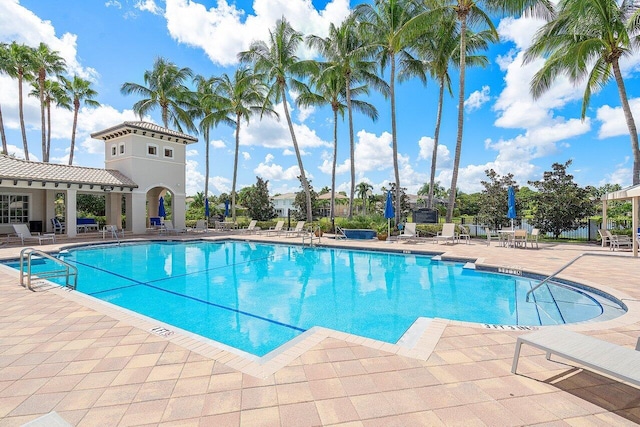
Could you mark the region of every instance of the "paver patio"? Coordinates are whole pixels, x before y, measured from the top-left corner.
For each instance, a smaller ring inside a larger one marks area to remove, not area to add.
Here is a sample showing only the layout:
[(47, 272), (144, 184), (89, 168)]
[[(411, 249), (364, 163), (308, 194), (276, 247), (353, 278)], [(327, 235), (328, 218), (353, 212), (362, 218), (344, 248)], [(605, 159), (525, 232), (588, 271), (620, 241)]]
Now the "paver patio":
[[(307, 426), (322, 425), (366, 426), (461, 425), (467, 426), (552, 425), (635, 425), (640, 422), (640, 389), (564, 363), (546, 360), (542, 352), (524, 347), (517, 376), (510, 373), (517, 331), (487, 328), (482, 325), (440, 320), (428, 327), (418, 350), (412, 351), (330, 331), (320, 331), (289, 347), (283, 356), (263, 364), (240, 357), (187, 334), (178, 333), (166, 338), (149, 331), (153, 323), (60, 288), (30, 292), (20, 286), (15, 273), (2, 268), (0, 272), (0, 426), (17, 426), (54, 411), (71, 424), (81, 426), (100, 425)], [(541, 250), (487, 247), (484, 240), (472, 240), (472, 244), (446, 245), (366, 242), (380, 248), (442, 252), (449, 257), (475, 259), (479, 264), (522, 269), (549, 274), (582, 252), (601, 252), (611, 257), (584, 258), (560, 276), (598, 287), (620, 297), (630, 310), (625, 316), (606, 322), (571, 325), (567, 328), (632, 348), (640, 335), (640, 261), (623, 252), (612, 253), (595, 245), (541, 245)], [(0, 259), (17, 257), (20, 247), (0, 247)], [(363, 242), (322, 240), (327, 244), (362, 246)], [(72, 242), (64, 240), (42, 248), (53, 250)], [(265, 237), (241, 236), (259, 240)], [(270, 239), (290, 242), (294, 239)]]

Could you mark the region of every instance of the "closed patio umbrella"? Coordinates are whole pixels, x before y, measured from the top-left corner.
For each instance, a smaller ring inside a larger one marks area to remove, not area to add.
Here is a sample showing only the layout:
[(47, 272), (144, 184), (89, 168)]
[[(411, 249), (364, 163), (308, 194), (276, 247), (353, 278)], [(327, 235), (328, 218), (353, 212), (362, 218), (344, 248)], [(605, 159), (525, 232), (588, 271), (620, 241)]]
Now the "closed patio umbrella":
[(207, 218), (208, 219), (210, 215), (210, 210), (209, 205), (208, 198), (205, 198), (205, 210), (204, 208), (205, 214), (205, 218)]
[(229, 215), (229, 200), (225, 200), (225, 217), (228, 217)]
[[(385, 206), (384, 217), (389, 220), (388, 221), (388, 237), (390, 234), (390, 219), (395, 217), (395, 212), (392, 199), (391, 191), (389, 190), (387, 194), (387, 196)], [(389, 239), (389, 237), (386, 238)]]
[(509, 186), (508, 189), (508, 210), (507, 217), (512, 220), (511, 221), (511, 226), (513, 230), (514, 227), (514, 220), (516, 217), (516, 207), (515, 190), (513, 186)]
[(159, 217), (166, 218), (166, 212), (165, 208), (164, 201), (163, 197), (160, 197), (159, 201), (158, 214)]

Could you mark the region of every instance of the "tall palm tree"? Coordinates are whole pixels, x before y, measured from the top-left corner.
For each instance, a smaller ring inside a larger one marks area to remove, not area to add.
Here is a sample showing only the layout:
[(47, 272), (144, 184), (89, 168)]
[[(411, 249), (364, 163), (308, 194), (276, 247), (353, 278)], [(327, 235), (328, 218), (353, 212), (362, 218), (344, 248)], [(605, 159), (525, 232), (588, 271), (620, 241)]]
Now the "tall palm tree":
[(315, 75), (311, 78), (311, 86), (315, 91), (310, 90), (301, 93), (297, 100), (298, 104), (304, 106), (322, 106), (329, 105), (333, 111), (334, 139), (332, 169), (332, 181), (330, 205), (330, 212), (331, 218), (335, 218), (335, 178), (337, 158), (338, 136), (338, 114), (344, 118), (344, 112), (347, 107), (346, 102), (347, 90), (353, 98), (350, 101), (351, 107), (369, 117), (373, 120), (377, 120), (378, 114), (377, 109), (371, 104), (354, 98), (360, 94), (369, 94), (368, 86), (362, 86), (355, 88), (348, 88), (345, 76), (338, 68), (332, 67), (332, 63), (328, 63), (326, 68)]
[(363, 206), (363, 214), (366, 215), (367, 211), (366, 207), (367, 203), (367, 199), (371, 190), (373, 190), (373, 186), (371, 184), (364, 182), (360, 182), (357, 187), (357, 191), (358, 195), (362, 200)]
[(121, 93), (125, 95), (136, 94), (144, 97), (133, 105), (134, 112), (141, 118), (159, 106), (161, 110), (161, 117), (164, 128), (168, 128), (169, 124), (176, 127), (178, 131), (183, 132), (182, 124), (188, 131), (197, 132), (188, 110), (193, 104), (193, 94), (185, 83), (193, 78), (193, 72), (187, 67), (179, 68), (173, 63), (158, 56), (153, 65), (153, 69), (145, 71), (143, 78), (145, 85), (129, 82), (122, 84)]
[(219, 109), (223, 122), (235, 128), (235, 154), (231, 196), (232, 218), (236, 221), (236, 191), (241, 123), (244, 119), (248, 126), (251, 116), (260, 114), (277, 115), (266, 97), (267, 88), (262, 80), (262, 76), (255, 74), (250, 68), (238, 68), (232, 78), (225, 73), (214, 80), (214, 95), (218, 99)]
[[(432, 209), (433, 205), (435, 177), (437, 162), (437, 152), (438, 148), (445, 88), (451, 96), (453, 95), (449, 70), (450, 65), (456, 67), (459, 63), (460, 34), (455, 15), (451, 13), (443, 13), (438, 16), (437, 25), (432, 26), (427, 33), (420, 36), (412, 43), (422, 61), (423, 67), (420, 72), (428, 73), (432, 79), (437, 82), (439, 90), (437, 111), (431, 162), (429, 188), (427, 198), (427, 208)], [(466, 66), (486, 66), (489, 62), (485, 55), (473, 55), (477, 51), (487, 49), (489, 42), (496, 42), (495, 32), (489, 31), (482, 31), (476, 34), (468, 31), (466, 36), (467, 40), (465, 44), (467, 50), (466, 61)]]
[(326, 62), (326, 66), (340, 74), (344, 77), (346, 90), (346, 104), (348, 116), (351, 172), (349, 206), (349, 218), (353, 217), (353, 209), (355, 189), (355, 142), (353, 126), (353, 110), (351, 101), (352, 97), (351, 89), (352, 85), (358, 82), (370, 85), (387, 97), (388, 93), (388, 85), (376, 75), (375, 71), (377, 64), (369, 59), (371, 48), (357, 33), (357, 22), (352, 14), (338, 27), (331, 23), (328, 36), (324, 38), (313, 35), (307, 37), (307, 44), (318, 50)]
[[(46, 80), (43, 87), (44, 88), (43, 95), (46, 117), (46, 139), (45, 150), (47, 154), (50, 152), (51, 138), (51, 106), (53, 102), (59, 107), (71, 110), (71, 100), (66, 94), (62, 86), (58, 81)], [(41, 91), (40, 84), (36, 81), (31, 83), (32, 90), (29, 95), (40, 99)]]
[(17, 78), (18, 84), (19, 117), (20, 121), (25, 159), (29, 161), (29, 152), (24, 119), (23, 96), (23, 82), (32, 80), (32, 62), (31, 58), (33, 50), (29, 47), (23, 44), (19, 44), (14, 41), (9, 46), (9, 66), (7, 72), (12, 78)]
[(398, 162), (398, 151), (396, 117), (395, 83), (398, 68), (403, 69), (416, 63), (408, 51), (409, 41), (407, 34), (407, 26), (420, 10), (420, 3), (412, 0), (374, 0), (372, 4), (363, 3), (358, 5), (354, 10), (354, 15), (359, 22), (362, 35), (370, 46), (375, 49), (375, 57), (382, 73), (389, 66), (389, 89), (391, 108), (391, 121), (392, 145), (396, 195), (395, 200), (395, 205), (396, 222), (399, 222), (401, 212), (400, 205), (400, 182)]
[(100, 106), (100, 103), (94, 99), (98, 94), (91, 86), (91, 82), (76, 75), (70, 80), (63, 77), (62, 80), (65, 92), (73, 104), (74, 117), (70, 147), (69, 165), (73, 164), (78, 114), (81, 105), (84, 104), (85, 106), (95, 108)]
[(216, 100), (212, 97), (213, 91), (212, 87), (214, 78), (206, 78), (199, 75), (194, 78), (196, 86), (195, 99), (193, 100), (194, 104), (191, 108), (190, 112), (194, 117), (198, 117), (200, 121), (198, 126), (199, 130), (203, 135), (205, 140), (205, 174), (204, 193), (196, 193), (203, 195), (202, 204), (204, 208), (204, 200), (209, 198), (208, 189), (210, 170), (210, 131), (217, 126), (219, 122), (218, 113), (218, 108)]
[(45, 128), (45, 83), (48, 74), (61, 75), (66, 69), (66, 62), (59, 54), (59, 52), (51, 50), (47, 44), (41, 42), (38, 47), (34, 49), (31, 58), (33, 68), (37, 74), (36, 78), (38, 83), (41, 115), (42, 152), (43, 162), (49, 162), (49, 149), (47, 142)]
[[(9, 45), (5, 43), (0, 43), (0, 75), (4, 74), (8, 74), (10, 69), (10, 62)], [(7, 155), (8, 151), (6, 136), (4, 126), (2, 115), (2, 110), (0, 105), (0, 137), (2, 144), (2, 152), (0, 153)]]
[(307, 221), (311, 224), (313, 217), (311, 195), (309, 183), (307, 179), (288, 107), (286, 95), (289, 88), (302, 93), (303, 85), (297, 78), (309, 76), (315, 68), (315, 63), (311, 61), (300, 61), (295, 53), (303, 40), (302, 34), (294, 30), (286, 19), (283, 17), (277, 21), (274, 29), (269, 31), (269, 41), (255, 41), (251, 43), (249, 50), (238, 54), (239, 59), (245, 63), (252, 63), (257, 73), (263, 74), (268, 88), (267, 99), (275, 103), (282, 102), (297, 159), (300, 172), (300, 178), (306, 197), (306, 205)]
[[(466, 59), (467, 50), (466, 46), (468, 29), (469, 25), (483, 27), (492, 33), (497, 38), (497, 32), (487, 12), (495, 12), (503, 14), (518, 14), (524, 11), (547, 19), (553, 16), (553, 9), (551, 0), (434, 0), (435, 11), (442, 7), (454, 11), (460, 24), (459, 33), (460, 34), (459, 63), (460, 74), (459, 79), (457, 136), (449, 198), (446, 216), (446, 222), (451, 222), (456, 196), (457, 183), (463, 135)], [(483, 5), (486, 11), (482, 9)]]
[(584, 121), (592, 92), (606, 85), (613, 77), (616, 83), (630, 137), (634, 161), (632, 182), (634, 186), (640, 183), (640, 151), (636, 125), (628, 100), (624, 81), (619, 64), (620, 59), (631, 55), (638, 47), (640, 28), (640, 22), (637, 18), (640, 13), (640, 7), (637, 1), (625, 0), (621, 2), (614, 0), (562, 0), (558, 5), (558, 16), (539, 30), (532, 44), (525, 54), (525, 63), (541, 56), (547, 56), (543, 67), (536, 73), (531, 82), (531, 94), (537, 99), (547, 91), (558, 76), (566, 76), (576, 85), (586, 79), (587, 83), (583, 95), (581, 115)]

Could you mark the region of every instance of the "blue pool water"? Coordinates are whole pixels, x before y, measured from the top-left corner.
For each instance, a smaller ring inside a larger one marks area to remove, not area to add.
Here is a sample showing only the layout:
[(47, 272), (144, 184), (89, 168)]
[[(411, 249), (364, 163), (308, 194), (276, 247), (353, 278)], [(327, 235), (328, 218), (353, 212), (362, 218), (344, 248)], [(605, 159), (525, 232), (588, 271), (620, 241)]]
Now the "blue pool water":
[(316, 325), (392, 343), (397, 342), (418, 317), (441, 318), (499, 325), (541, 325), (580, 322), (601, 316), (605, 308), (617, 316), (625, 311), (605, 297), (552, 282), (535, 291), (531, 302), (525, 302), (525, 293), (539, 282), (533, 279), (467, 269), (460, 263), (434, 261), (430, 256), (324, 248), (315, 248), (228, 241), (224, 242), (170, 242), (92, 247), (67, 251), (58, 256), (79, 268), (78, 291), (259, 356), (266, 354), (308, 329)]

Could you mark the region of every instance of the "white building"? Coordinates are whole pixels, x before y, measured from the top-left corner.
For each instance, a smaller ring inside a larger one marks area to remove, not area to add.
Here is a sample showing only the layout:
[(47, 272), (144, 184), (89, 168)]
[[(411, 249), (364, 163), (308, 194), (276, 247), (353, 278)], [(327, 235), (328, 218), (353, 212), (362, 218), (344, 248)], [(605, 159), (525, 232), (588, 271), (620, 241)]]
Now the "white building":
[(278, 216), (283, 218), (288, 216), (289, 211), (295, 211), (294, 203), (295, 199), (296, 193), (287, 193), (271, 197), (274, 207)]

